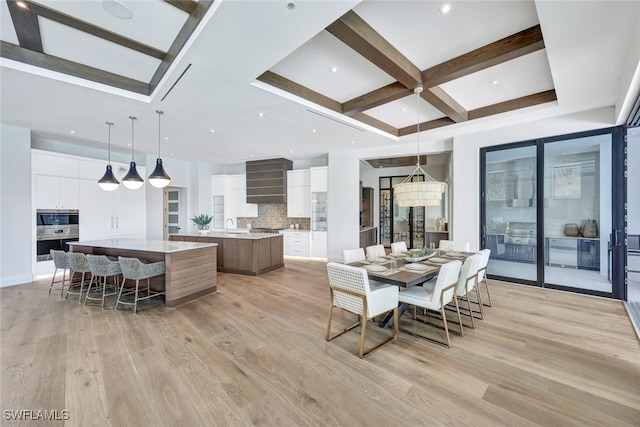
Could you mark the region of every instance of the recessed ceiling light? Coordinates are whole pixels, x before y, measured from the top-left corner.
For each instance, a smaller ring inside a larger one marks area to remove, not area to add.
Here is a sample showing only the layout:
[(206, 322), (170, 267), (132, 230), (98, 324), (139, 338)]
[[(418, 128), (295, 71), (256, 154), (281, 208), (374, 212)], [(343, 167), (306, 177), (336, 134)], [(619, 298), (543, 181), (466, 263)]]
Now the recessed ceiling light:
[(331, 72), (336, 73), (338, 70), (338, 68), (334, 66), (333, 68), (332, 66), (331, 70), (330, 68)]
[(211, 134), (212, 133), (215, 133), (215, 130), (214, 129), (210, 129)]
[(222, 159), (218, 158), (217, 161), (220, 162), (221, 160)]
[(499, 82), (498, 80), (494, 80), (490, 83), (495, 86), (496, 84), (497, 86)]
[(312, 132), (315, 133), (318, 131), (316, 129), (312, 129)]
[(174, 153), (170, 153), (170, 156), (174, 156)]
[(75, 130), (70, 130), (71, 135), (72, 134), (75, 134)]
[(355, 144), (355, 141), (351, 141), (351, 144)]
[(406, 109), (408, 108), (405, 107), (401, 108), (402, 113), (403, 112), (406, 112), (408, 110)]
[(288, 2), (287, 5), (287, 9), (291, 10), (295, 10), (296, 8), (296, 4), (293, 2)]
[(17, 1), (16, 4), (18, 7), (29, 10), (29, 7), (27, 3), (23, 1)]
[(259, 117), (263, 117), (264, 115), (264, 113), (260, 112), (258, 114)]
[(441, 14), (443, 15), (449, 13), (451, 9), (451, 5), (447, 3), (448, 4), (445, 4), (438, 9), (440, 13)]
[(167, 140), (169, 140), (169, 137), (164, 137), (165, 142)]
[(293, 150), (289, 150), (289, 153), (293, 153)]
[(255, 155), (251, 154), (250, 157), (253, 158), (254, 156)]
[(123, 19), (130, 19), (133, 15), (132, 11), (124, 4), (118, 0), (102, 0), (102, 6), (105, 11), (111, 15), (118, 18)]

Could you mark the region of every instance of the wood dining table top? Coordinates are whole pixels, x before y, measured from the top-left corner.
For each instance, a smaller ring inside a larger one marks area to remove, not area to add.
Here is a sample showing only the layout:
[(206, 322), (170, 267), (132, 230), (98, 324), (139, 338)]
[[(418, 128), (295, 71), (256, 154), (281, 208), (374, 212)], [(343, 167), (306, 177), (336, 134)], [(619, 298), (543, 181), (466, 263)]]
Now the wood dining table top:
[[(430, 261), (430, 258), (417, 262), (428, 267), (423, 271), (406, 269), (406, 265), (413, 263), (404, 257), (396, 257), (397, 263), (397, 269), (394, 273), (389, 268), (393, 257), (388, 255), (375, 262), (363, 261), (350, 263), (349, 265), (366, 268), (367, 265), (379, 265), (385, 267), (385, 271), (375, 271), (367, 270), (369, 277), (374, 280), (402, 287), (409, 287), (418, 285), (435, 277), (444, 263), (437, 263)], [(445, 259), (449, 261), (458, 260), (462, 262), (469, 256), (475, 254), (471, 252), (455, 252), (437, 251), (433, 258)]]

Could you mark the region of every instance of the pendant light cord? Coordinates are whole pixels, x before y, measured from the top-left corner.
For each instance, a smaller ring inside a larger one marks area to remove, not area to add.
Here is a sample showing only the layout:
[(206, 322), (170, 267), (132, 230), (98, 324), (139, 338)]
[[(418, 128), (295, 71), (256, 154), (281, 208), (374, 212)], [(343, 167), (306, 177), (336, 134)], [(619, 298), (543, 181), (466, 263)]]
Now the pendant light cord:
[(137, 118), (138, 117), (133, 116), (129, 116), (132, 122), (132, 129), (131, 133), (132, 137), (131, 149), (132, 153), (132, 158), (131, 160), (133, 163), (134, 159), (134, 123)]
[(161, 129), (160, 124), (161, 120), (161, 116), (163, 113), (164, 112), (160, 110), (156, 110), (156, 112), (158, 115), (158, 158), (160, 158), (161, 136)]
[(416, 95), (417, 115), (417, 125), (416, 123), (417, 131), (417, 155), (416, 166), (419, 167), (420, 165), (420, 95), (423, 91), (423, 87), (421, 85), (414, 88), (414, 92), (417, 96)]
[(113, 124), (113, 122), (106, 122), (106, 123), (108, 126), (108, 163), (110, 166), (110, 139), (111, 127)]

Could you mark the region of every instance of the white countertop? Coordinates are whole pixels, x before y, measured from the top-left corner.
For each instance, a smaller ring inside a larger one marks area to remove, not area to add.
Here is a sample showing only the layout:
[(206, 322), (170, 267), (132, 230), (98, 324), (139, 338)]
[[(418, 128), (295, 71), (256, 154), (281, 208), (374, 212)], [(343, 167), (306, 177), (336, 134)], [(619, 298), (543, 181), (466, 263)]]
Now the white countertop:
[(217, 246), (217, 243), (188, 242), (159, 240), (131, 239), (121, 238), (117, 239), (91, 240), (85, 241), (69, 242), (69, 245), (73, 245), (114, 249), (133, 250), (145, 252), (149, 252), (172, 253), (186, 251), (206, 247)]
[(197, 233), (183, 233), (171, 234), (174, 236), (201, 237), (205, 238), (210, 237), (229, 239), (239, 239), (256, 240), (268, 238), (273, 238), (281, 235), (278, 233), (233, 233), (217, 232), (213, 231), (205, 234)]

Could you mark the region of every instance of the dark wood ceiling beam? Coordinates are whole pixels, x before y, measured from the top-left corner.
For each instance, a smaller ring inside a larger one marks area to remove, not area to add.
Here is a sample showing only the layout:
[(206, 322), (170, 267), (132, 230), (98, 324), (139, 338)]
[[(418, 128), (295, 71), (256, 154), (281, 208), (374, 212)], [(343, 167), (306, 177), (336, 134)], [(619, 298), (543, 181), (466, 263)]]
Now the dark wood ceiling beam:
[(395, 82), (393, 83), (343, 103), (342, 108), (343, 114), (350, 116), (393, 101), (403, 98), (412, 94), (413, 90), (409, 89), (399, 82)]
[(167, 3), (187, 13), (187, 14), (191, 14), (196, 7), (197, 6), (197, 2), (190, 0), (163, 0)]
[(540, 26), (537, 25), (480, 48), (430, 68), (422, 72), (422, 78), (425, 88), (430, 88), (490, 67), (539, 50), (544, 48), (544, 42)]
[(15, 0), (6, 0), (19, 43), (22, 48), (42, 53), (43, 51), (41, 36), (37, 16), (30, 8), (23, 8), (17, 5)]
[(421, 97), (432, 105), (450, 118), (455, 122), (462, 122), (468, 120), (468, 111), (463, 107), (445, 91), (441, 87), (437, 86), (436, 87), (428, 88), (421, 93)]
[[(420, 123), (420, 132), (445, 126), (451, 125), (456, 123), (450, 118), (446, 117)], [(417, 133), (417, 125), (411, 125), (406, 127), (398, 129), (398, 137), (406, 136), (412, 134)]]
[(401, 53), (354, 12), (350, 10), (340, 18), (326, 28), (327, 31), (391, 76), (408, 88), (412, 89), (422, 83), (422, 75), (420, 70)]
[(150, 95), (149, 84), (116, 74), (74, 62), (61, 58), (22, 48), (18, 46), (4, 41), (0, 41), (0, 56), (9, 59), (21, 62), (42, 68), (61, 73), (96, 82), (129, 91), (145, 95)]
[(311, 102), (329, 109), (342, 114), (342, 107), (340, 103), (328, 97), (290, 80), (284, 77), (270, 71), (268, 71), (257, 77), (257, 80), (287, 92)]
[(114, 33), (86, 22), (36, 3), (29, 3), (31, 10), (38, 15), (69, 27), (103, 39), (155, 58), (162, 60), (166, 56), (165, 52)]
[(199, 24), (215, 0), (200, 0), (189, 16), (178, 34), (172, 43), (169, 49), (151, 79), (150, 84), (151, 92), (154, 91), (167, 71)]
[(557, 101), (556, 93), (554, 89), (530, 95), (499, 103), (484, 107), (469, 111), (469, 119), (471, 120), (494, 115), (523, 108), (550, 102)]
[(373, 127), (395, 136), (398, 136), (398, 129), (390, 125), (372, 117), (363, 113), (358, 113), (354, 115), (353, 114), (352, 118)]

